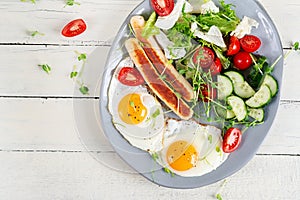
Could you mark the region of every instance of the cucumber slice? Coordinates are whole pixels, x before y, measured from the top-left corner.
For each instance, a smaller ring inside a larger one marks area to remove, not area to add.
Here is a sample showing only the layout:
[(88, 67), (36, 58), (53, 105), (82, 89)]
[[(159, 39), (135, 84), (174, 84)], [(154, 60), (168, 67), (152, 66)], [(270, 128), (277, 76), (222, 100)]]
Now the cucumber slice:
[(262, 85), (258, 91), (249, 99), (245, 102), (246, 104), (247, 105), (252, 108), (257, 108), (262, 107), (270, 102), (270, 101), (272, 97), (271, 92), (268, 86), (266, 85)]
[(256, 109), (254, 108), (248, 108), (248, 115), (254, 119), (260, 122), (263, 121), (264, 117), (264, 110), (261, 108)]
[(232, 110), (236, 117), (238, 121), (240, 121), (244, 120), (247, 116), (247, 111), (244, 101), (239, 97), (235, 96), (231, 96), (227, 98), (227, 99), (228, 104), (232, 107)]
[(242, 98), (248, 98), (252, 97), (255, 93), (255, 90), (248, 84), (249, 83), (245, 81), (243, 82), (238, 82), (234, 84), (234, 90), (235, 94)]
[(235, 71), (228, 71), (224, 73), (224, 74), (230, 78), (233, 84), (237, 83), (244, 82), (244, 78), (243, 75)]
[(226, 98), (227, 97), (232, 94), (233, 90), (233, 86), (231, 80), (227, 77), (223, 75), (218, 75), (217, 78), (218, 99), (221, 100), (225, 100)]
[(262, 85), (266, 85), (270, 88), (272, 96), (273, 97), (277, 94), (278, 90), (278, 84), (276, 79), (272, 76), (268, 74), (264, 77), (264, 79)]
[(231, 110), (225, 109), (221, 107), (217, 106), (216, 107), (216, 111), (218, 115), (219, 116), (225, 119), (231, 119), (235, 117), (235, 115), (233, 111)]

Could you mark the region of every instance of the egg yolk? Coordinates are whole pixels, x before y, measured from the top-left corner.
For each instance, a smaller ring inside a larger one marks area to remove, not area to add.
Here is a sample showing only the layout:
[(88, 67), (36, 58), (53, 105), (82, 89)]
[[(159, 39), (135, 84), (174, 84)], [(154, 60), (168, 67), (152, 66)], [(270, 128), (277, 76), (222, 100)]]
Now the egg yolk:
[(133, 125), (141, 123), (146, 117), (147, 115), (147, 108), (142, 104), (141, 97), (139, 94), (134, 94), (136, 93), (132, 94), (129, 94), (123, 97), (120, 102), (118, 106), (118, 112), (120, 117), (122, 121), (128, 124), (133, 124)]
[(190, 169), (195, 166), (198, 158), (197, 153), (195, 147), (187, 142), (182, 140), (183, 141), (177, 141), (171, 144), (168, 148), (166, 156), (167, 156), (167, 161), (170, 166), (174, 169), (178, 171), (185, 171)]

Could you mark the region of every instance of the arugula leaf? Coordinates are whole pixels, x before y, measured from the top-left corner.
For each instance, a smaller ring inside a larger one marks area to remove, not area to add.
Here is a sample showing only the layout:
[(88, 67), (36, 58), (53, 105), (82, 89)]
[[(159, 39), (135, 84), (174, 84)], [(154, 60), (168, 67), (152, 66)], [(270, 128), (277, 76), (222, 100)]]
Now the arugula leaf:
[(205, 31), (208, 31), (210, 27), (214, 25), (218, 27), (222, 33), (226, 35), (232, 31), (235, 30), (236, 26), (239, 24), (240, 20), (236, 15), (235, 11), (231, 8), (232, 4), (225, 4), (224, 0), (221, 0), (220, 3), (222, 7), (222, 9), (217, 13), (209, 12), (203, 15), (199, 15), (197, 18), (197, 21), (200, 28)]
[(155, 26), (156, 18), (156, 14), (154, 11), (150, 16), (148, 20), (145, 25), (144, 29), (142, 31), (142, 37), (146, 38), (146, 39), (153, 35), (155, 35), (159, 34), (160, 31), (158, 27)]
[(261, 81), (262, 81), (264, 72), (262, 71), (268, 67), (268, 65), (266, 57), (263, 56), (257, 57), (251, 54), (250, 55), (254, 64), (250, 71), (248, 76), (247, 77), (248, 82), (252, 88), (258, 88)]
[(224, 69), (228, 69), (231, 65), (231, 63), (228, 57), (224, 56), (223, 53), (224, 53), (223, 50), (215, 45), (212, 45), (212, 49), (213, 48), (215, 52), (217, 57), (219, 58)]

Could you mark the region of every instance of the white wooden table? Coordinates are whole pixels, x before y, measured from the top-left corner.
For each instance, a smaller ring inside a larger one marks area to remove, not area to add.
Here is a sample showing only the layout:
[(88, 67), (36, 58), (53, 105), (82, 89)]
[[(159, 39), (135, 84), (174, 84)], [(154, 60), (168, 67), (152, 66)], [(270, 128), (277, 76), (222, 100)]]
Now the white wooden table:
[[(132, 9), (139, 4), (142, 0), (78, 0), (82, 5), (66, 6), (64, 0), (37, 0), (36, 4), (14, 0), (1, 0), (0, 5), (1, 18), (0, 23), (0, 164), (0, 199), (146, 199), (214, 199), (223, 181), (202, 188), (186, 190), (171, 189), (157, 186), (134, 172), (114, 153), (109, 144), (104, 138), (100, 148), (94, 148), (102, 162), (95, 160), (85, 149), (80, 139), (81, 134), (100, 132), (97, 109), (99, 92), (99, 71), (103, 66), (112, 41), (120, 25)], [(221, 192), (223, 199), (300, 199), (300, 87), (299, 74), (300, 52), (293, 52), (285, 62), (283, 84), (281, 90), (281, 102), (276, 119), (266, 139), (255, 157), (240, 171), (228, 178)], [(260, 0), (274, 21), (280, 33), (283, 45), (287, 52), (293, 42), (300, 40), (300, 0)], [(82, 63), (78, 61), (74, 50), (85, 53), (98, 60), (99, 66), (88, 66), (82, 78), (90, 90), (89, 95), (81, 95), (75, 82), (68, 77), (75, 64), (79, 69)], [(88, 30), (80, 36), (68, 39), (61, 36), (60, 31), (65, 24), (74, 18), (82, 18), (88, 23)], [(53, 68), (49, 76), (36, 65), (48, 63)], [(46, 35), (32, 37), (27, 33), (36, 29)]]

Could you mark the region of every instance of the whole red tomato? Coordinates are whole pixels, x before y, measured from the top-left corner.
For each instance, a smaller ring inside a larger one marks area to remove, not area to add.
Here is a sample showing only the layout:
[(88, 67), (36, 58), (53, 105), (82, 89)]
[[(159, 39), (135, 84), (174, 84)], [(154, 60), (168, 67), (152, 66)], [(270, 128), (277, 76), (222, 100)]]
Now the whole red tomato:
[(233, 59), (233, 63), (235, 67), (236, 68), (240, 70), (245, 70), (251, 66), (252, 64), (252, 59), (249, 53), (247, 52), (242, 51), (242, 52), (237, 53), (234, 57)]

